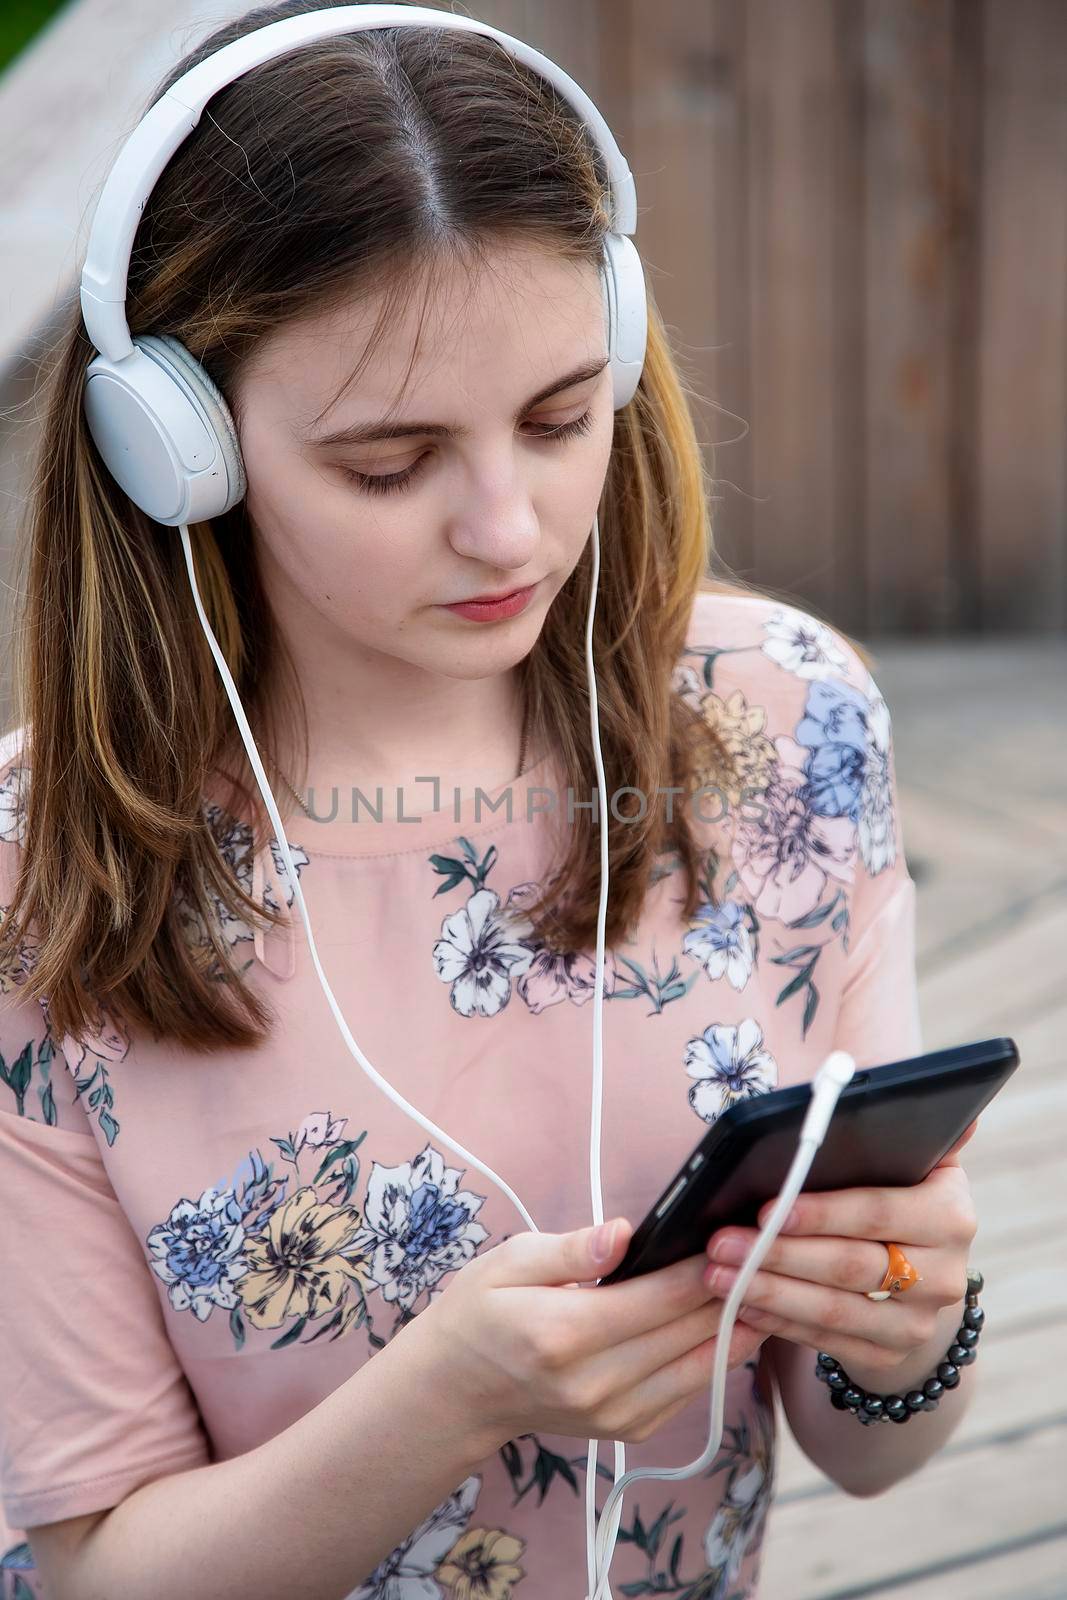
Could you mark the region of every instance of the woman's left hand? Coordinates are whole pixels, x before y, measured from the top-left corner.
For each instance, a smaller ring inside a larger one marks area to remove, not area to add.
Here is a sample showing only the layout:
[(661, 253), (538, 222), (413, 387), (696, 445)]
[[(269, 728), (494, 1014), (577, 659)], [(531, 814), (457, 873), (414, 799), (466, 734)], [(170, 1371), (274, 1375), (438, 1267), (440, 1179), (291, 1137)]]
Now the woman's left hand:
[[(859, 1188), (818, 1193), (802, 1192), (788, 1221), (747, 1290), (740, 1315), (756, 1329), (835, 1356), (848, 1371), (887, 1372), (901, 1366), (935, 1337), (942, 1309), (964, 1300), (969, 1251), (976, 1231), (976, 1217), (968, 1182), (957, 1155), (978, 1127), (975, 1121), (922, 1183), (907, 1188)], [(705, 1284), (726, 1298), (757, 1235), (756, 1230), (729, 1226), (712, 1235), (706, 1250), (713, 1263), (705, 1274)], [(865, 1292), (878, 1289), (887, 1271), (887, 1241), (898, 1244), (920, 1276), (918, 1283), (885, 1301), (869, 1301)], [(761, 1226), (775, 1202), (767, 1202), (758, 1215)]]

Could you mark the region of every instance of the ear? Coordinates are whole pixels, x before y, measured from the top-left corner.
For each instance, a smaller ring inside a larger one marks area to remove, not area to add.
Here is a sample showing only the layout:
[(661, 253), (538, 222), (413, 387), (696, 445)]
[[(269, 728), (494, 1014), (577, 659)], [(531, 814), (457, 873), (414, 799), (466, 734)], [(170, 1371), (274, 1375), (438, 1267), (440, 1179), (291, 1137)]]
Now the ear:
[(959, 1152), (972, 1138), (978, 1127), (978, 1119), (975, 1119), (964, 1131), (958, 1140), (942, 1158), (938, 1165), (959, 1165), (960, 1163), (955, 1159)]

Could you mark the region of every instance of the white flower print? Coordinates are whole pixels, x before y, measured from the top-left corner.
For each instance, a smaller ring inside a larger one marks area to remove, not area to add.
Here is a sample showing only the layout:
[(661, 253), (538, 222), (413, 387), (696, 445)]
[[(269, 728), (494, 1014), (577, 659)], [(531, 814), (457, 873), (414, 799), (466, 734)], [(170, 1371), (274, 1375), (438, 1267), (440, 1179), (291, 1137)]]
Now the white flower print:
[(410, 1536), (387, 1556), (361, 1585), (346, 1596), (344, 1600), (440, 1600), (445, 1592), (433, 1576), (464, 1530), (476, 1503), (482, 1482), (479, 1476), (471, 1475), (420, 1524)]
[(294, 1160), (304, 1148), (314, 1149), (333, 1144), (341, 1139), (348, 1117), (331, 1119), (329, 1112), (309, 1114), (302, 1122), (292, 1142)]
[(763, 623), (767, 636), (761, 645), (762, 652), (786, 670), (803, 679), (823, 679), (834, 673), (847, 673), (847, 657), (828, 628), (817, 620), (790, 607), (782, 606)]
[(28, 766), (14, 766), (9, 771), (0, 788), (0, 840), (17, 843), (21, 848), (25, 843), (25, 817), (26, 793), (30, 770)]
[(765, 1467), (757, 1460), (745, 1473), (734, 1482), (705, 1534), (704, 1555), (708, 1567), (719, 1574), (719, 1587), (714, 1591), (716, 1595), (728, 1593), (736, 1579), (749, 1545), (756, 1521), (763, 1513), (762, 1495), (766, 1476)]
[(675, 666), (671, 678), (672, 686), (680, 696), (696, 710), (700, 712), (702, 702), (708, 691), (703, 677), (689, 664)]
[(95, 1029), (76, 1039), (68, 1035), (62, 1041), (62, 1048), (67, 1065), (76, 1077), (89, 1056), (97, 1060), (120, 1061), (124, 1059), (129, 1049), (129, 1039), (122, 1024), (106, 1006), (98, 1005)]
[[(251, 895), (253, 881), (253, 833), (250, 826), (231, 817), (225, 809), (212, 801), (204, 805), (203, 812), (223, 858), (242, 889)], [(254, 940), (254, 930), (243, 916), (234, 915), (215, 894), (211, 894), (216, 922), (222, 938), (232, 947), (241, 940)], [(184, 892), (179, 891), (177, 897), (183, 921), (193, 942), (206, 945), (208, 937), (199, 915)], [(288, 907), (293, 906), (294, 894), (277, 839), (271, 839), (271, 852)], [(301, 847), (290, 844), (290, 851), (298, 875), (310, 859)], [(280, 910), (268, 879), (263, 892), (263, 903), (276, 912)]]
[(773, 777), (761, 796), (761, 815), (738, 818), (731, 852), (741, 885), (758, 917), (789, 923), (810, 913), (819, 903), (826, 889), (851, 880), (856, 846), (856, 825), (848, 816), (820, 815), (814, 811), (810, 783), (804, 768), (809, 753), (789, 736), (779, 736), (774, 742), (778, 758)]
[[(294, 892), (285, 863), (281, 847), (277, 839), (271, 838), (270, 847), (278, 880), (285, 892), (286, 906), (291, 908), (294, 898)], [(290, 853), (299, 878), (301, 868), (308, 864), (309, 858), (306, 852), (299, 847), (290, 845)], [(280, 911), (269, 878), (264, 887), (264, 902), (268, 908), (276, 912)], [(251, 888), (251, 872), (245, 887)]]
[(878, 692), (870, 701), (867, 712), (867, 746), (858, 824), (858, 835), (861, 858), (872, 877), (892, 865), (896, 858), (895, 819), (891, 783), (890, 754), (890, 714), (884, 698)]
[(773, 1411), (754, 1386), (757, 1407), (752, 1418), (750, 1440), (743, 1454), (749, 1463), (743, 1469), (740, 1460), (730, 1469), (723, 1501), (704, 1535), (704, 1556), (709, 1569), (705, 1600), (723, 1600), (737, 1593), (737, 1584), (742, 1565), (751, 1552), (758, 1549), (773, 1491), (775, 1438)]
[[(7, 958), (7, 964), (0, 972), (0, 993), (8, 993), (23, 985), (36, 968), (39, 952), (39, 945), (36, 938), (28, 937), (20, 940), (13, 955)], [(0, 907), (0, 922), (6, 916), (8, 907)], [(39, 1001), (47, 1016), (46, 1000), (42, 996)]]
[(731, 901), (715, 907), (705, 903), (697, 909), (697, 925), (685, 934), (682, 945), (683, 952), (697, 960), (711, 980), (725, 977), (737, 992), (744, 988), (752, 974), (754, 963), (754, 953), (750, 931), (746, 925), (744, 907)]
[[(13, 766), (0, 786), (0, 838), (21, 848), (26, 844), (26, 800), (30, 773), (29, 766)], [(6, 958), (5, 970), (0, 973), (0, 994), (11, 994), (11, 990), (21, 987), (37, 965), (38, 952), (40, 945), (37, 934), (31, 933), (23, 937)], [(0, 905), (0, 923), (5, 918), (8, 907)], [(37, 1002), (43, 1007), (47, 1004), (43, 998)]]
[(364, 1204), (364, 1225), (353, 1242), (353, 1253), (363, 1253), (369, 1262), (363, 1269), (366, 1280), (380, 1288), (384, 1299), (409, 1311), (421, 1293), (434, 1287), (445, 1273), (460, 1268), (474, 1256), (478, 1245), (488, 1237), (487, 1229), (473, 1220), (485, 1197), (457, 1188), (462, 1169), (446, 1167), (442, 1155), (428, 1144), (414, 1161), (387, 1167), (374, 1161)]
[(689, 1041), (685, 1054), (685, 1067), (688, 1075), (697, 1080), (689, 1089), (689, 1104), (703, 1120), (712, 1123), (735, 1101), (765, 1093), (778, 1084), (778, 1068), (773, 1056), (763, 1048), (763, 1032), (755, 1019), (746, 1017), (737, 1027), (723, 1024), (714, 1024), (705, 1029), (702, 1035)]
[[(525, 909), (533, 903), (540, 891), (537, 882), (528, 881), (512, 887), (499, 913), (530, 952), (531, 960), (516, 986), (519, 995), (533, 1015), (539, 1014), (548, 1007), (567, 1001), (582, 1006), (595, 992), (595, 953), (577, 952), (560, 953), (532, 941), (532, 924)], [(613, 952), (605, 949), (604, 968), (604, 996), (609, 997), (615, 992), (616, 972)]]
[(493, 890), (482, 888), (470, 896), (465, 906), (445, 919), (442, 925), (442, 938), (435, 944), (432, 954), (437, 975), (451, 986), (451, 1005), (464, 1018), (476, 1014), (483, 1017), (495, 1016), (508, 1004), (512, 993), (512, 978), (527, 972), (535, 951), (514, 935), (525, 925), (498, 913), (499, 897)]

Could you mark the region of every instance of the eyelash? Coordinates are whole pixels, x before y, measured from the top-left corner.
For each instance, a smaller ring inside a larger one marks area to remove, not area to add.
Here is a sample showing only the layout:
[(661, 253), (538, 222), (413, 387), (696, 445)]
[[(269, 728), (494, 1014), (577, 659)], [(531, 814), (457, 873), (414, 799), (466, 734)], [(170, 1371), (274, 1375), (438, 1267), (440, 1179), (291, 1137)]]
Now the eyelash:
[[(347, 477), (363, 491), (373, 494), (384, 494), (402, 490), (418, 475), (427, 459), (425, 453), (411, 467), (400, 473), (381, 475), (368, 475), (349, 468), (342, 469)], [(588, 432), (592, 424), (592, 413), (590, 409), (579, 418), (536, 434), (535, 437), (561, 442)]]

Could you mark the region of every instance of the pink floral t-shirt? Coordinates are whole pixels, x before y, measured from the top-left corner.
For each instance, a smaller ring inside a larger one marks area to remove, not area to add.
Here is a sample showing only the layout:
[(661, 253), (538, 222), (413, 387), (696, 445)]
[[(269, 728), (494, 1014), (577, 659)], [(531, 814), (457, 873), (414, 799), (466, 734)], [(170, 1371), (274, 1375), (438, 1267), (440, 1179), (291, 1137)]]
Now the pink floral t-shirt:
[[(246, 1453), (312, 1409), (442, 1293), (465, 1263), (525, 1226), (500, 1189), (414, 1122), (365, 1076), (343, 1042), (319, 985), (277, 843), (252, 857), (250, 830), (205, 796), (205, 810), (226, 858), (255, 899), (292, 909), (291, 926), (263, 934), (230, 917), (223, 924), (235, 960), (278, 1019), (265, 1048), (200, 1057), (135, 1036), (104, 1011), (93, 1038), (54, 1038), (46, 1010), (20, 988), (35, 959), (29, 944), (0, 1001), (0, 1245), (0, 1600), (44, 1595), (25, 1529), (114, 1505), (146, 1481)], [(866, 668), (840, 635), (802, 611), (767, 599), (699, 594), (674, 683), (741, 757), (737, 787), (691, 801), (704, 853), (701, 905), (684, 920), (680, 860), (663, 853), (635, 937), (605, 952), (603, 1214), (639, 1220), (711, 1124), (735, 1099), (806, 1081), (834, 1046), (868, 1066), (921, 1051), (914, 963), (914, 895), (899, 829), (889, 710)], [(595, 949), (556, 956), (533, 942), (523, 905), (550, 875), (567, 796), (551, 752), (503, 790), (438, 798), (439, 809), (374, 821), (373, 797), (328, 825), (300, 816), (286, 826), (323, 966), (360, 1049), (403, 1096), (509, 1182), (544, 1231), (565, 1232), (591, 1222), (588, 1162)], [(349, 1600), (505, 1600), (515, 1592), (534, 1600), (586, 1592), (585, 1439), (534, 1432), (512, 1440), (480, 1464), (373, 1572), (352, 1572)], [(731, 1372), (723, 1444), (713, 1468), (695, 1479), (629, 1490), (611, 1570), (613, 1592), (743, 1600), (753, 1597), (774, 1477), (775, 1402), (763, 1360)], [(29, 758), (18, 729), (0, 747), (0, 906), (9, 905), (18, 869)], [(627, 1467), (687, 1464), (706, 1446), (708, 1401), (701, 1396), (646, 1442), (627, 1446)], [(598, 1507), (614, 1482), (611, 1441), (600, 1448)]]

